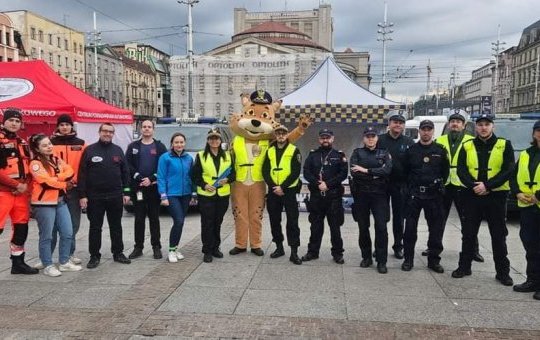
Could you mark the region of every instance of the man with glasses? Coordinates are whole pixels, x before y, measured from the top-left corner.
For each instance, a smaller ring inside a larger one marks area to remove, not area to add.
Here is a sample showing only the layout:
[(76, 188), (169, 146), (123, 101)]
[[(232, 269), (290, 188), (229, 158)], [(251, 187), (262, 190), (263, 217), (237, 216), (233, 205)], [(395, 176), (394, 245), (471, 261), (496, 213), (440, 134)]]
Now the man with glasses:
[(291, 254), (289, 260), (296, 265), (302, 264), (297, 252), (300, 242), (300, 230), (298, 224), (299, 213), (296, 195), (301, 187), (301, 182), (299, 179), (301, 167), (301, 155), (297, 147), (288, 141), (287, 137), (288, 133), (288, 129), (283, 125), (275, 128), (274, 133), (277, 140), (268, 147), (267, 155), (262, 168), (263, 176), (268, 186), (267, 204), (267, 208), (269, 216), (273, 241), (276, 245), (276, 250), (269, 256), (272, 258), (277, 258), (285, 255), (283, 244), (284, 238), (281, 227), (282, 213), (284, 207), (287, 219), (286, 229), (287, 240), (291, 250)]
[(339, 264), (343, 264), (343, 242), (340, 229), (344, 222), (344, 209), (342, 203), (342, 198), (344, 191), (342, 183), (347, 177), (348, 171), (348, 162), (344, 153), (332, 148), (334, 133), (328, 129), (321, 129), (319, 133), (319, 148), (310, 152), (304, 164), (303, 171), (304, 177), (307, 181), (310, 194), (306, 203), (309, 213), (310, 229), (311, 233), (307, 252), (302, 258), (302, 262), (318, 259), (324, 228), (324, 220), (326, 216), (330, 229), (332, 247), (331, 251), (334, 261)]
[(80, 202), (81, 208), (87, 209), (87, 215), (90, 223), (89, 234), (89, 243), (90, 259), (86, 268), (95, 268), (99, 265), (101, 256), (100, 251), (101, 245), (103, 220), (106, 213), (110, 231), (111, 247), (114, 261), (128, 265), (131, 261), (123, 255), (124, 247), (122, 237), (122, 229), (121, 220), (124, 206), (129, 200), (129, 169), (122, 149), (112, 142), (115, 130), (111, 123), (103, 123), (99, 129), (99, 140), (85, 149), (81, 160), (78, 177), (79, 181)]

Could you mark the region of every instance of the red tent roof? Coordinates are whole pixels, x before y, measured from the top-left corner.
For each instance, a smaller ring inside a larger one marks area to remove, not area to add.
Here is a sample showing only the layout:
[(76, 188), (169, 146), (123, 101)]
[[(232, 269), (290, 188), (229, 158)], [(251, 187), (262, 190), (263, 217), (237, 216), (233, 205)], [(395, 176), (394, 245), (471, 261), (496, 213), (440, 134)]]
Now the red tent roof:
[(19, 108), (23, 111), (25, 123), (55, 123), (58, 116), (64, 113), (70, 114), (75, 122), (92, 122), (96, 123), (105, 122), (130, 124), (133, 120), (133, 114), (130, 110), (121, 109), (101, 101), (89, 95), (75, 87), (62, 78), (43, 61), (8, 62), (0, 62), (0, 111), (9, 107)]

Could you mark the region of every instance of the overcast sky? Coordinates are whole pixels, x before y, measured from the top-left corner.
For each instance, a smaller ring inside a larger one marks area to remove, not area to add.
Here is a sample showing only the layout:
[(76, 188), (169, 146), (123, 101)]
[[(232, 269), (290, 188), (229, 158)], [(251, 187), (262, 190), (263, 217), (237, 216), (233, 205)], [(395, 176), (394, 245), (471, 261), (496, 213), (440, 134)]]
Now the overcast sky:
[[(414, 100), (426, 91), (427, 79), (426, 70), (429, 59), (433, 73), (431, 75), (433, 89), (438, 78), (442, 87), (447, 87), (454, 64), (458, 74), (457, 84), (470, 79), (471, 71), (489, 62), (492, 44), (497, 40), (497, 26), (501, 24), (501, 41), (506, 42), (505, 49), (518, 44), (523, 29), (540, 19), (540, 4), (538, 0), (458, 0), (448, 1), (426, 0), (388, 0), (388, 21), (394, 23), (392, 39), (387, 46), (387, 96), (395, 100)], [(0, 0), (0, 10), (12, 10), (27, 9), (83, 32), (89, 32), (93, 29), (92, 12), (97, 10), (98, 26), (104, 43), (116, 43), (136, 41), (150, 44), (170, 54), (178, 55), (186, 53), (186, 37), (181, 27), (187, 23), (187, 6), (178, 4), (175, 0)], [(292, 10), (303, 10), (317, 8), (320, 2), (331, 3), (334, 22), (335, 51), (341, 51), (348, 47), (356, 51), (368, 51), (371, 56), (371, 74), (373, 78), (370, 90), (379, 94), (382, 76), (382, 43), (377, 41), (377, 23), (383, 21), (384, 0), (201, 0), (193, 8), (194, 50), (198, 54), (230, 41), (233, 30), (233, 8), (244, 7), (249, 11)]]

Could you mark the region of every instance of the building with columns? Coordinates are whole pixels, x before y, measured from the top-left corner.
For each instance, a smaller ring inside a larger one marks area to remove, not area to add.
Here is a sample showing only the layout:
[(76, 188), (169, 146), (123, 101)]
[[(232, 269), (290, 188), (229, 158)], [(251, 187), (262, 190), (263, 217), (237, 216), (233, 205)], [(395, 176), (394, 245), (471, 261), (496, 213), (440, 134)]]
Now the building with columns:
[(0, 13), (0, 62), (19, 61), (19, 51), (17, 45), (15, 41), (15, 29), (11, 20), (6, 14)]

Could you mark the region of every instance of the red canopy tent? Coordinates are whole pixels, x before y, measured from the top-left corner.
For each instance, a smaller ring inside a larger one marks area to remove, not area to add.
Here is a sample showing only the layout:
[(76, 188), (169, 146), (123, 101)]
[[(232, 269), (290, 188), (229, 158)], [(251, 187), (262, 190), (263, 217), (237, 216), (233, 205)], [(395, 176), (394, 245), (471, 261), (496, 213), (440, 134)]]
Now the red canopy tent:
[(0, 63), (0, 112), (9, 107), (15, 107), (22, 110), (25, 127), (21, 134), (27, 136), (37, 132), (52, 133), (56, 125), (56, 120), (59, 115), (68, 113), (73, 119), (77, 128), (78, 135), (89, 143), (96, 141), (98, 137), (98, 126), (104, 122), (111, 122), (116, 126), (115, 142), (123, 146), (127, 145), (131, 139), (132, 133), (133, 113), (129, 110), (121, 109), (101, 101), (89, 95), (75, 87), (62, 78), (43, 61), (36, 61), (8, 62)]

